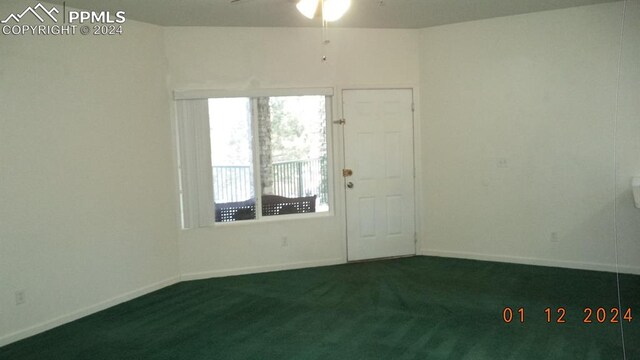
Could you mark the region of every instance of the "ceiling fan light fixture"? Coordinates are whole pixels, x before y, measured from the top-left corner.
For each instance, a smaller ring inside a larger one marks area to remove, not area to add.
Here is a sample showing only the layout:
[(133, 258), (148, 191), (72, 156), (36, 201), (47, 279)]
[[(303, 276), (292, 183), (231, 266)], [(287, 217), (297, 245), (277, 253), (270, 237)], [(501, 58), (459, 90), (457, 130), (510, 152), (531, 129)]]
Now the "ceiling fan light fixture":
[(297, 3), (296, 7), (301, 14), (310, 19), (313, 19), (319, 6), (319, 0), (301, 0)]
[(322, 13), (324, 21), (330, 22), (338, 20), (344, 15), (351, 5), (351, 0), (300, 0), (296, 6), (299, 12), (309, 19), (313, 19), (315, 16), (319, 8)]
[(323, 16), (325, 21), (331, 22), (339, 20), (348, 10), (351, 4), (351, 0), (323, 0)]

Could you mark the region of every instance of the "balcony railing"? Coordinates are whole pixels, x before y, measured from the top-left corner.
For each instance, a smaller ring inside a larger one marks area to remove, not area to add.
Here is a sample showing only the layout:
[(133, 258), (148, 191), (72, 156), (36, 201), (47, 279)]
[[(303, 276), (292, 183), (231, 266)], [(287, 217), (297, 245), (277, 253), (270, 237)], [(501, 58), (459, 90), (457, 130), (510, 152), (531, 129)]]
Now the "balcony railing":
[(250, 166), (213, 166), (214, 199), (216, 203), (236, 202), (246, 200), (254, 197), (253, 186), (253, 178)]
[[(327, 165), (326, 156), (316, 159), (273, 163), (273, 194), (288, 197), (299, 197), (317, 195), (318, 205), (328, 204), (328, 188)], [(216, 203), (236, 202), (246, 200), (254, 197), (252, 182), (253, 182), (252, 170), (250, 166), (213, 166), (214, 186), (214, 197)]]

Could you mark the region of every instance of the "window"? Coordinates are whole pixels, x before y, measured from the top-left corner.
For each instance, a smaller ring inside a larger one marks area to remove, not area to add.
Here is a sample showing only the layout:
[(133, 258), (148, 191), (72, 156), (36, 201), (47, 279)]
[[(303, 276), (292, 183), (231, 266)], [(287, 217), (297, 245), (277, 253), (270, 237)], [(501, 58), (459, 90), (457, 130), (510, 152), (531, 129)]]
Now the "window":
[(211, 97), (199, 99), (177, 99), (181, 207), (183, 215), (183, 227), (188, 228), (196, 225), (264, 219), (277, 216), (328, 212), (330, 207), (329, 152), (327, 129), (330, 99), (326, 94), (315, 94), (293, 95), (281, 93), (275, 96)]

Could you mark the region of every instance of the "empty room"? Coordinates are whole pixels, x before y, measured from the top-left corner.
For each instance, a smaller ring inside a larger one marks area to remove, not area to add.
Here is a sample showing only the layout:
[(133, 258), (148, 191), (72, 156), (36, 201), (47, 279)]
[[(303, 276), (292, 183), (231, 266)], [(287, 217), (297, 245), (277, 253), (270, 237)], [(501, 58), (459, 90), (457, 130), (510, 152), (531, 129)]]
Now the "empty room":
[(0, 359), (640, 359), (640, 0), (107, 0), (2, 0), (0, 8)]

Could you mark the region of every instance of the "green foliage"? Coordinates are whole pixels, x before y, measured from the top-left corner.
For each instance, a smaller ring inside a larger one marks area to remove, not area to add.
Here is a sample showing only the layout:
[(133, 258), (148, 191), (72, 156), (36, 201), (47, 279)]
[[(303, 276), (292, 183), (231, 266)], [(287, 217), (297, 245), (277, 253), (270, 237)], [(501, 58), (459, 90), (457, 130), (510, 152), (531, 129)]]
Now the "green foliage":
[(271, 97), (270, 101), (272, 128), (272, 157), (274, 162), (292, 161), (296, 160), (309, 158), (310, 150), (309, 136), (301, 119), (293, 114), (285, 108), (285, 102), (287, 98), (279, 97)]

